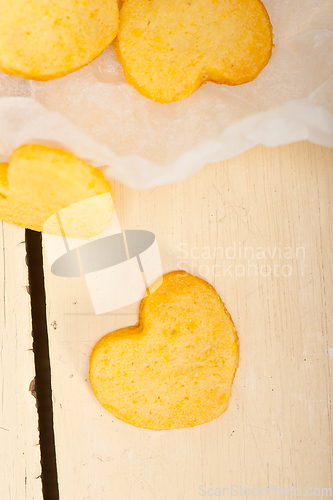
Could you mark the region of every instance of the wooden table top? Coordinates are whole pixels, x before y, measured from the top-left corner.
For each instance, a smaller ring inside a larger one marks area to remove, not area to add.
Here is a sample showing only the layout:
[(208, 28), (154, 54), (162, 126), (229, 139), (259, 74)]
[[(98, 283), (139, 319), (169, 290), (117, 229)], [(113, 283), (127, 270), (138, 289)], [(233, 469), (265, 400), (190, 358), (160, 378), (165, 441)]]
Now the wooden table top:
[[(268, 495), (289, 498), (301, 494), (325, 499), (325, 488), (332, 488), (332, 391), (333, 319), (332, 232), (333, 150), (304, 142), (271, 149), (259, 146), (231, 160), (207, 166), (186, 181), (148, 190), (135, 191), (113, 182), (116, 210), (122, 229), (147, 229), (156, 235), (164, 273), (181, 268), (207, 279), (217, 290), (234, 320), (240, 339), (240, 361), (228, 409), (221, 417), (209, 423), (189, 429), (162, 431), (139, 429), (118, 420), (101, 407), (91, 390), (88, 378), (89, 355), (93, 346), (104, 334), (137, 321), (138, 303), (112, 313), (95, 316), (84, 278), (62, 278), (51, 274), (45, 257), (45, 277), (56, 455), (60, 498), (65, 500), (190, 500), (207, 496), (256, 496), (259, 487)], [(37, 411), (30, 384), (34, 377), (30, 305), (23, 229), (1, 222), (0, 278), (0, 498), (6, 500), (41, 499), (42, 495)]]

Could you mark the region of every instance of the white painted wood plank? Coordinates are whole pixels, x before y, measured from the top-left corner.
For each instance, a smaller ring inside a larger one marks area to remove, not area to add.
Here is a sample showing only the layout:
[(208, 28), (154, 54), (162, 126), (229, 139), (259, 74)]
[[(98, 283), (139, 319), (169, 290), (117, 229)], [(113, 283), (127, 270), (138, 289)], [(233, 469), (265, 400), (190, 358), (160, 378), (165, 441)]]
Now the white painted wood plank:
[(93, 394), (88, 381), (89, 356), (94, 345), (104, 334), (137, 321), (138, 304), (101, 316), (95, 316), (84, 280), (80, 278), (60, 278), (52, 275), (45, 264), (56, 447), (61, 500), (95, 500), (101, 498), (111, 500), (193, 500), (218, 489), (237, 487), (239, 497), (241, 488), (271, 485), (286, 488), (300, 488), (305, 495), (307, 488), (332, 488), (332, 426), (331, 401), (332, 379), (329, 355), (332, 351), (332, 228), (333, 150), (304, 143), (269, 150), (258, 147), (229, 161), (208, 166), (185, 182), (138, 192), (115, 183), (115, 206), (123, 229), (146, 229), (155, 232), (161, 253), (164, 273), (180, 267), (204, 277), (216, 287), (232, 316), (240, 337), (241, 359), (227, 412), (213, 422), (189, 429), (168, 431), (153, 431), (138, 429), (118, 420), (102, 408)]
[(0, 245), (0, 398), (0, 498), (5, 500), (42, 499), (40, 473), (41, 475), (37, 408), (35, 398), (30, 391), (30, 383), (35, 377), (30, 301), (28, 290), (28, 274), (25, 258), (25, 230), (13, 225), (1, 222)]

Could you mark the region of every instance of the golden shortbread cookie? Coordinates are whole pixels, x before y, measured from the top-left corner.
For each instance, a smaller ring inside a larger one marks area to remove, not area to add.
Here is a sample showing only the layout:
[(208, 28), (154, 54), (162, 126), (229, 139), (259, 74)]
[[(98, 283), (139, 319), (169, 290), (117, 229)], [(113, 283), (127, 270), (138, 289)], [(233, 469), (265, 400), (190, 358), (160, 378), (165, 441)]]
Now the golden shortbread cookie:
[[(90, 237), (100, 233), (111, 220), (114, 210), (111, 187), (100, 170), (89, 165), (72, 154), (61, 150), (39, 145), (24, 145), (15, 150), (11, 155), (9, 164), (5, 163), (0, 163), (0, 219), (9, 222), (38, 231), (42, 231), (54, 234), (61, 234), (56, 214), (65, 207), (69, 207), (65, 214), (66, 237)], [(98, 196), (106, 193), (112, 196)], [(87, 202), (77, 204), (83, 200)]]
[(31, 79), (46, 80), (59, 77), (78, 69), (87, 64), (99, 55), (113, 40), (116, 36), (119, 22), (118, 0), (1, 0), (0, 15), (0, 69), (7, 73)]
[(138, 427), (158, 430), (190, 427), (210, 421), (221, 415), (227, 408), (233, 381), (238, 364), (239, 354), (238, 336), (232, 320), (221, 299), (213, 287), (204, 280), (182, 271), (175, 271), (163, 276), (163, 281), (152, 293), (143, 299), (140, 306), (139, 321), (136, 325), (113, 332), (103, 337), (94, 347), (90, 359), (90, 380), (93, 391), (102, 405), (119, 419)]
[(230, 85), (237, 85), (252, 81), (266, 65), (271, 57), (273, 42), (272, 27), (266, 9), (260, 0), (125, 0), (120, 13), (120, 23), (117, 38), (117, 50), (118, 58), (123, 66), (126, 79), (143, 95), (162, 103), (180, 100), (191, 94), (203, 84), (208, 81)]

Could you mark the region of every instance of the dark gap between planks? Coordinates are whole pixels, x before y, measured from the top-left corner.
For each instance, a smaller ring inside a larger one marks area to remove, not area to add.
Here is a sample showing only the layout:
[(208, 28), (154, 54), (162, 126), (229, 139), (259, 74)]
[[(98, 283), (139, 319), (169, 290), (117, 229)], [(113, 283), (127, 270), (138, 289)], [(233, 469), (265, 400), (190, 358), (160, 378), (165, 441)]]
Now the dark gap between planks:
[(53, 419), (51, 380), (47, 324), (46, 317), (46, 300), (44, 282), (42, 247), (42, 242), (41, 233), (30, 230), (26, 230), (26, 241), (27, 261), (29, 273), (29, 285), (31, 301), (33, 340), (33, 347), (35, 359), (36, 379), (35, 389), (36, 389), (37, 404), (39, 419), (39, 432), (41, 456), (42, 482), (44, 500), (59, 500), (59, 494), (57, 473)]

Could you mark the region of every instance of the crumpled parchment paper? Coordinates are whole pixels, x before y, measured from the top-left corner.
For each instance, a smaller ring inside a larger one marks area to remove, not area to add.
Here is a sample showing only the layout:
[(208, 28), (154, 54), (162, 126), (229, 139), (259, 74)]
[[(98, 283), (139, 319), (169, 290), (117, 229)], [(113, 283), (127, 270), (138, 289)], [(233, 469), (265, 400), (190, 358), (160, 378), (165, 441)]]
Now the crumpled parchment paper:
[(197, 171), (206, 163), (230, 158), (260, 143), (267, 146), (276, 146), (306, 139), (322, 145), (333, 146), (333, 0), (263, 0), (273, 24), (275, 45), (271, 61), (254, 82), (235, 87), (208, 83), (183, 101), (167, 104), (159, 104), (142, 96), (125, 81), (122, 69), (116, 58), (113, 46), (108, 47), (96, 60), (80, 70), (59, 79), (47, 82), (36, 82), (0, 73), (0, 160), (7, 160), (13, 150), (22, 144), (35, 143), (55, 146), (70, 151), (95, 166), (109, 166), (102, 170), (106, 176), (120, 181), (134, 188), (146, 188), (183, 179)]

